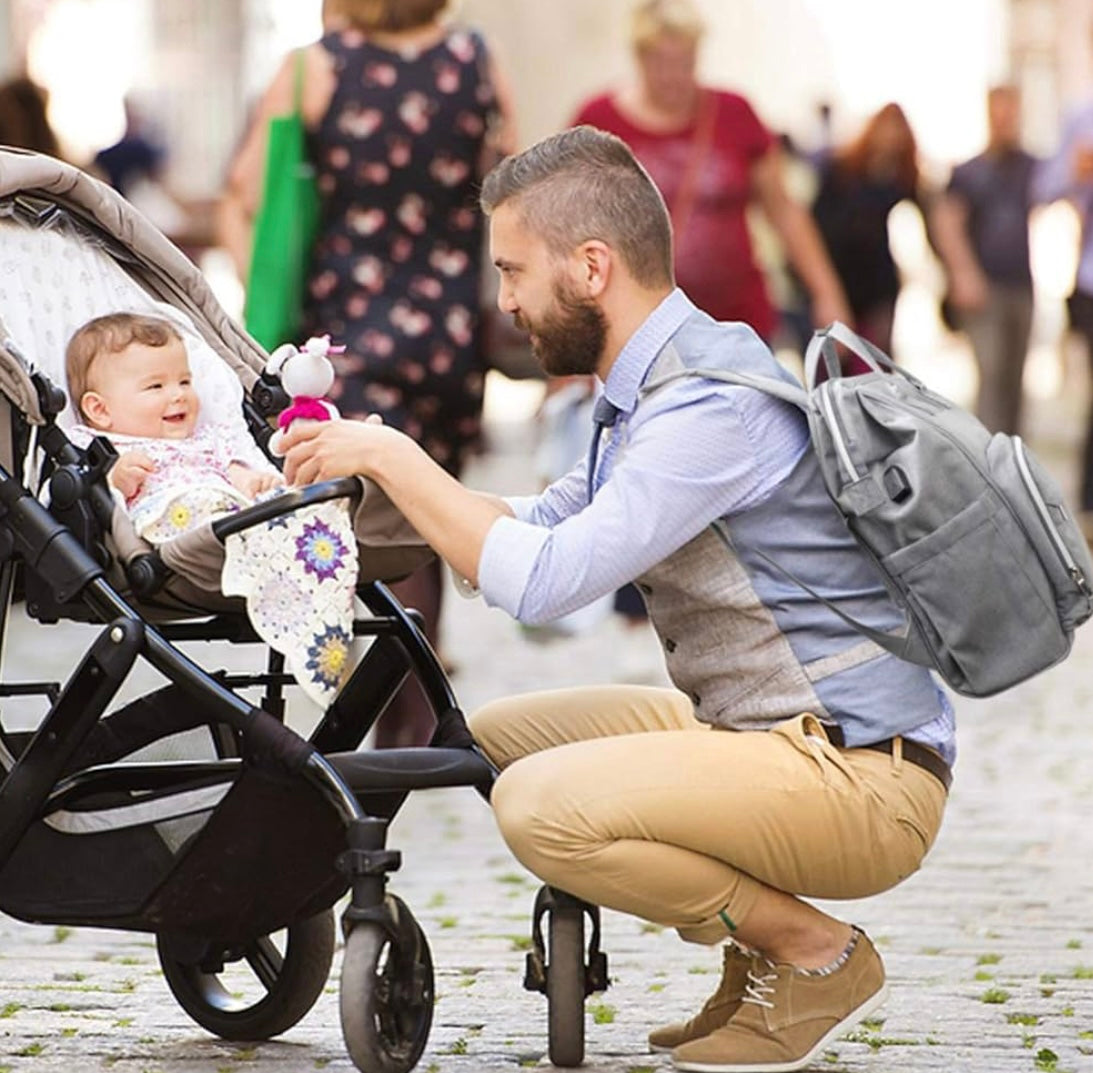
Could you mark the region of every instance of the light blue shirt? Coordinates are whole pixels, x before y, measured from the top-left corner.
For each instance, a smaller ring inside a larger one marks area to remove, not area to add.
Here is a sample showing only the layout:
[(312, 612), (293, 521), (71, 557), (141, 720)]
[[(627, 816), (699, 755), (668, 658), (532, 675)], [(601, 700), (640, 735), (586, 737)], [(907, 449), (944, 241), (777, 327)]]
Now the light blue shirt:
[[(665, 559), (722, 516), (757, 505), (788, 476), (809, 444), (808, 427), (797, 412), (772, 396), (701, 377), (681, 379), (670, 391), (654, 392), (637, 408), (638, 392), (658, 354), (688, 318), (698, 311), (681, 290), (673, 290), (653, 311), (620, 352), (602, 389), (621, 415), (602, 435), (590, 503), (586, 460), (539, 495), (507, 499), (516, 516), (500, 518), (490, 527), (479, 562), (479, 586), (487, 602), (530, 624), (550, 621), (612, 592)], [(913, 738), (938, 748), (950, 763), (955, 758), (953, 709), (942, 694), (941, 715), (915, 730)], [(732, 324), (734, 348), (766, 347), (756, 334), (744, 324)], [(616, 464), (617, 447), (627, 445)]]
[[(517, 517), (499, 519), (489, 530), (479, 564), (479, 584), (486, 600), (526, 623), (547, 622), (614, 591), (676, 551), (721, 515), (750, 507), (787, 475), (808, 445), (807, 428), (785, 405), (766, 395), (742, 409), (739, 387), (697, 378), (683, 381), (670, 392), (655, 393), (635, 412), (639, 388), (656, 356), (696, 308), (678, 288), (658, 305), (621, 351), (602, 390), (621, 413), (616, 423), (603, 433), (593, 485), (597, 492), (589, 504), (585, 461), (538, 496), (508, 499)], [(737, 326), (740, 346), (765, 347), (756, 334), (742, 324)], [(615, 452), (623, 441), (627, 448), (616, 467)]]

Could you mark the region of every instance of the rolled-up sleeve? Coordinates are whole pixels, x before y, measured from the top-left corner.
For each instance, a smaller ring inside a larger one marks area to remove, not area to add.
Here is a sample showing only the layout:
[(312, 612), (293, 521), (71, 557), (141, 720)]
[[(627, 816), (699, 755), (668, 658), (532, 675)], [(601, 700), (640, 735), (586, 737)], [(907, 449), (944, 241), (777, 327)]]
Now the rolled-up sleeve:
[(532, 571), (544, 544), (550, 539), (550, 529), (511, 517), (500, 517), (490, 528), (483, 547), (479, 567), (479, 587), (488, 605), (499, 607), (514, 617), (518, 617), (521, 603)]

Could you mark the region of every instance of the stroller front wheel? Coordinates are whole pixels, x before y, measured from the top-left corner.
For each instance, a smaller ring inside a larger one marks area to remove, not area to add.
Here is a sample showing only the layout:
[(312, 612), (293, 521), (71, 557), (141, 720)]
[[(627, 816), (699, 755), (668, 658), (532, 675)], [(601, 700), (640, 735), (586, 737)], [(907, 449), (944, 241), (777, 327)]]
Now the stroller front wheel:
[(340, 983), (340, 1007), (342, 1028), (347, 1050), (357, 1068), (368, 1073), (407, 1073), (414, 1068), (424, 1050), (432, 1024), (434, 1000), (434, 979), (433, 966), (426, 935), (399, 898), (389, 894), (386, 901), (396, 923), (394, 929), (373, 921), (355, 922), (346, 936)]
[(584, 1030), (585, 971), (584, 954), (584, 914), (581, 906), (567, 902), (555, 905), (550, 911), (548, 934), (548, 962), (546, 978), (546, 991), (548, 1002), (548, 1053), (552, 1065), (565, 1068), (581, 1065), (584, 1059), (585, 1035)]
[(268, 1039), (292, 1028), (312, 1008), (329, 979), (335, 944), (335, 922), (332, 908), (297, 922), (274, 935), (261, 936), (235, 948), (224, 948), (208, 943), (198, 956), (169, 934), (157, 934), (157, 953), (168, 987), (184, 1010), (196, 1023), (225, 1040), (256, 1041)]

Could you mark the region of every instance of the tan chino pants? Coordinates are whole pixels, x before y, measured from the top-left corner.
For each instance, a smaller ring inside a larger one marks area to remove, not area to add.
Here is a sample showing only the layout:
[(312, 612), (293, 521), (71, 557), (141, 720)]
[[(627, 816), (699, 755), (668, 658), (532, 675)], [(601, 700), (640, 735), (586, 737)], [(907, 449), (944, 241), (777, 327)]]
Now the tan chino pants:
[(501, 771), (491, 801), (502, 834), (515, 856), (544, 882), (591, 902), (678, 929), (683, 938), (700, 943), (718, 943), (746, 919), (762, 884), (797, 895), (829, 899), (864, 897), (891, 887), (918, 869), (940, 826), (947, 793), (935, 776), (895, 755), (864, 749), (838, 749), (828, 742), (816, 717), (805, 713), (765, 731), (725, 731), (697, 722), (687, 696), (672, 689), (630, 686), (601, 686), (521, 695), (490, 703), (471, 716), (470, 726), (475, 739)]

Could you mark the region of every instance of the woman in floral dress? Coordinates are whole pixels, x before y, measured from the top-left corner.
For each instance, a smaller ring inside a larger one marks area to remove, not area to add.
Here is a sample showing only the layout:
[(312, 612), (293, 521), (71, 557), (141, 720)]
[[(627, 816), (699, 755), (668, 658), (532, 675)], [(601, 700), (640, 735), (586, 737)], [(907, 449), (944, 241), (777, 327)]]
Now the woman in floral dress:
[[(347, 349), (336, 361), (338, 377), (332, 396), (344, 417), (376, 415), (414, 437), (447, 470), (456, 476), (479, 436), (484, 376), (479, 303), (483, 232), (475, 195), (486, 155), (515, 148), (509, 88), (480, 33), (444, 22), (447, 0), (339, 0), (327, 34), (306, 49), (302, 109), (322, 200), (322, 216), (308, 283), (303, 334), (328, 334)], [(231, 174), (228, 193), (252, 213), (258, 204), (267, 119), (293, 110), (294, 56), (287, 57), (265, 96)], [(409, 682), (377, 726), (377, 745), (418, 744), (429, 739), (433, 720), (415, 682)], [(443, 582), (438, 561), (392, 587), (401, 601), (424, 614), (426, 634), (435, 647)]]

